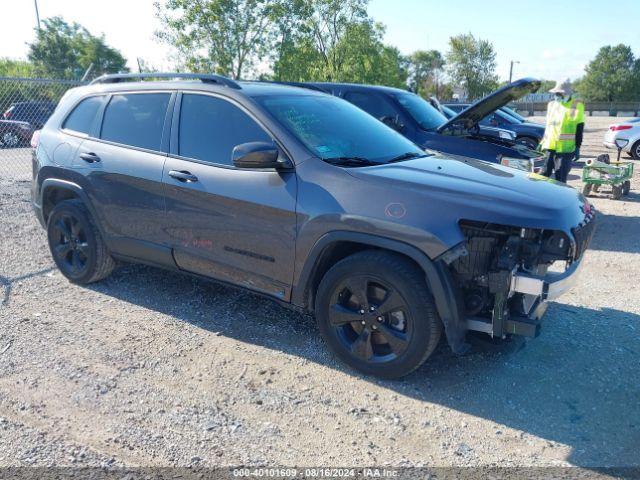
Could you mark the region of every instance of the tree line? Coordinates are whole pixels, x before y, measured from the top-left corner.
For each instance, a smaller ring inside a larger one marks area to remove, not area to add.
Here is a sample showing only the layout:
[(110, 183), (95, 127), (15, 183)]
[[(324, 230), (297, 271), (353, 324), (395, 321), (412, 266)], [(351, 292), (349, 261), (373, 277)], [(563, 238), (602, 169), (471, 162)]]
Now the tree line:
[[(491, 42), (468, 33), (450, 37), (447, 52), (420, 50), (405, 56), (396, 48), (383, 42), (385, 26), (373, 20), (367, 12), (368, 0), (162, 0), (155, 3), (156, 13), (162, 27), (156, 34), (159, 41), (168, 44), (178, 52), (175, 69), (179, 71), (212, 72), (238, 79), (257, 79), (281, 81), (327, 81), (378, 84), (410, 89), (425, 97), (451, 98), (454, 93), (464, 93), (470, 99), (480, 98), (500, 86), (496, 70), (496, 52)], [(103, 36), (94, 36), (78, 23), (68, 23), (58, 16), (45, 20), (29, 50), (27, 61), (0, 60), (0, 76), (36, 76), (79, 80), (90, 68), (90, 77), (108, 73), (127, 71), (126, 60), (120, 52), (107, 45)], [(628, 45), (603, 46), (585, 70), (585, 76), (572, 82), (575, 88), (586, 101), (640, 101), (640, 61)]]

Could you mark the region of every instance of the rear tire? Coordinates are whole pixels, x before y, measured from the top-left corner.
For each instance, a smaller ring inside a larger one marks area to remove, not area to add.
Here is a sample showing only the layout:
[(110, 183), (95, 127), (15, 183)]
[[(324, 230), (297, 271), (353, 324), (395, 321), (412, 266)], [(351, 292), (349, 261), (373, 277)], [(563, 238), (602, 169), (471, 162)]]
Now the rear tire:
[(409, 260), (397, 254), (373, 250), (353, 254), (337, 263), (326, 273), (319, 286), (315, 304), (315, 312), (321, 334), (329, 347), (343, 361), (352, 367), (366, 374), (387, 378), (396, 378), (404, 376), (415, 370), (429, 357), (436, 347), (441, 336), (442, 326), (425, 280), (424, 272)]
[(92, 283), (103, 279), (109, 275), (115, 267), (115, 263), (106, 246), (86, 207), (81, 200), (64, 200), (56, 205), (49, 216), (47, 224), (47, 231), (49, 247), (55, 263), (63, 275), (73, 283), (84, 284)]
[(630, 180), (626, 180), (623, 184), (622, 186), (623, 190), (623, 195), (625, 195), (625, 196), (629, 194), (631, 188), (631, 184)]
[(5, 132), (0, 139), (1, 143), (7, 148), (18, 148), (21, 144), (21, 140), (18, 135), (12, 132)]

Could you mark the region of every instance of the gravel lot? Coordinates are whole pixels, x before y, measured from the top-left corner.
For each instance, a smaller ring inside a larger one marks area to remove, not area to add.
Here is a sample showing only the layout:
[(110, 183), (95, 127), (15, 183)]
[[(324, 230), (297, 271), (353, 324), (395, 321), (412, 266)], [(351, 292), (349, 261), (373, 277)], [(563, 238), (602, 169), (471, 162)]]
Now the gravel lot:
[[(635, 192), (620, 202), (601, 195), (592, 199), (600, 214), (600, 223), (578, 287), (549, 308), (541, 336), (532, 340), (517, 339), (497, 344), (474, 338), (472, 352), (463, 358), (453, 356), (443, 344), (421, 369), (402, 381), (382, 381), (364, 377), (338, 363), (325, 349), (312, 319), (291, 312), (270, 301), (242, 292), (144, 266), (124, 266), (103, 282), (87, 288), (71, 285), (53, 267), (43, 233), (28, 204), (29, 181), (3, 173), (0, 183), (1, 252), (0, 305), (0, 466), (113, 466), (226, 465), (352, 466), (377, 465), (410, 466), (640, 466), (640, 344), (640, 294), (640, 174), (635, 174)], [(611, 118), (588, 118), (584, 157), (600, 153), (603, 133)], [(570, 183), (579, 186), (579, 168), (573, 169)], [(0, 170), (5, 161), (10, 151), (0, 151)]]

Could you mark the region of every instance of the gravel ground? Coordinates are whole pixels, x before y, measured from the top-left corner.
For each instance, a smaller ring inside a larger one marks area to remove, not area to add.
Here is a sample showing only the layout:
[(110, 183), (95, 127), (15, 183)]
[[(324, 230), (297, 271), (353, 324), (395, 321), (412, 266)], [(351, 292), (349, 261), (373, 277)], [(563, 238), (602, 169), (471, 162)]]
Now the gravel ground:
[[(87, 287), (72, 286), (53, 268), (43, 232), (32, 213), (27, 198), (29, 182), (4, 175), (0, 182), (1, 303), (0, 310), (0, 466), (177, 466), (251, 465), (534, 466), (640, 466), (640, 393), (639, 366), (640, 296), (633, 292), (640, 281), (640, 195), (636, 192), (619, 202), (602, 195), (592, 199), (600, 214), (599, 227), (578, 286), (549, 308), (541, 336), (532, 340), (516, 339), (498, 344), (475, 338), (470, 355), (455, 358), (443, 344), (422, 368), (402, 381), (382, 381), (362, 376), (338, 363), (326, 350), (311, 319), (251, 294), (143, 266), (124, 266), (103, 282)], [(610, 118), (589, 118), (583, 156), (599, 154), (602, 136)], [(572, 172), (571, 183), (579, 187), (578, 168)]]

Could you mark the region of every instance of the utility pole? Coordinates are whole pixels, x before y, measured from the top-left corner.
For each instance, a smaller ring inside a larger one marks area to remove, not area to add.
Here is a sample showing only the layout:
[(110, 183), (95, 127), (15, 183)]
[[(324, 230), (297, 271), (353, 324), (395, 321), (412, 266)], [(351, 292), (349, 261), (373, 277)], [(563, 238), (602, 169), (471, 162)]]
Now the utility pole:
[(510, 66), (509, 83), (513, 82), (512, 81), (513, 72), (513, 68), (514, 64), (518, 64), (521, 62), (512, 60), (511, 59)]
[(39, 30), (41, 29), (39, 12), (37, 0), (34, 0), (35, 9), (37, 24), (37, 29)]

